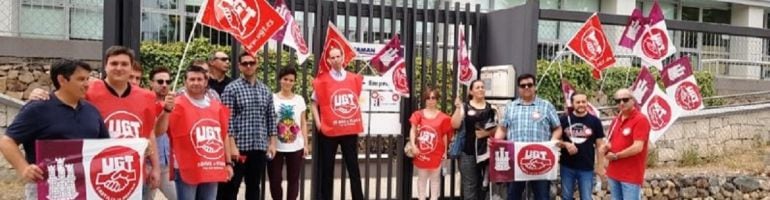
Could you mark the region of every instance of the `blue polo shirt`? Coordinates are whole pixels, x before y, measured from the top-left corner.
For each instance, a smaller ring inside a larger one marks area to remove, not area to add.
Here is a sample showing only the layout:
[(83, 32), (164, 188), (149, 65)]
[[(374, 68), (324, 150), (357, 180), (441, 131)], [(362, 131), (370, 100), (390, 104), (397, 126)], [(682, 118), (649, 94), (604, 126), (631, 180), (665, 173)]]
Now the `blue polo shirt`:
[(109, 134), (101, 116), (97, 109), (85, 100), (80, 100), (75, 108), (65, 104), (61, 101), (52, 93), (49, 100), (41, 101), (30, 101), (22, 107), (12, 123), (6, 130), (6, 134), (17, 143), (22, 144), (26, 154), (26, 160), (31, 164), (35, 164), (35, 140), (69, 139), (104, 138), (109, 138)]

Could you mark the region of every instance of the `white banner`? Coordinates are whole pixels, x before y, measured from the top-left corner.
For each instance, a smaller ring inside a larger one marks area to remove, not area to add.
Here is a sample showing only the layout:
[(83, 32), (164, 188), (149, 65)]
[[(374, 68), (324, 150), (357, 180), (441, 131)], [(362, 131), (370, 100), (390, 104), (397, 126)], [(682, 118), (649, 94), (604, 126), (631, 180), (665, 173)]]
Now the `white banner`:
[(389, 81), (387, 81), (384, 77), (376, 76), (364, 76), (364, 81), (363, 90), (358, 102), (361, 107), (364, 130), (365, 134), (401, 134), (401, 125), (400, 121), (401, 111), (400, 102), (402, 98), (401, 96), (393, 91)]
[(385, 44), (362, 43), (351, 42), (350, 44), (357, 53), (356, 58), (355, 56), (354, 60), (368, 61), (372, 59), (376, 54), (378, 52), (383, 48), (385, 47)]
[(515, 180), (518, 181), (543, 180), (556, 180), (557, 177), (559, 152), (554, 143), (549, 141), (547, 142), (530, 143), (524, 142), (515, 142), (514, 145), (516, 155), (512, 155), (515, 159)]
[(666, 95), (656, 84), (654, 90), (647, 103), (642, 106), (642, 111), (649, 121), (651, 129), (648, 142), (653, 143), (659, 139), (676, 120), (680, 117), (683, 112), (681, 109), (670, 96)]

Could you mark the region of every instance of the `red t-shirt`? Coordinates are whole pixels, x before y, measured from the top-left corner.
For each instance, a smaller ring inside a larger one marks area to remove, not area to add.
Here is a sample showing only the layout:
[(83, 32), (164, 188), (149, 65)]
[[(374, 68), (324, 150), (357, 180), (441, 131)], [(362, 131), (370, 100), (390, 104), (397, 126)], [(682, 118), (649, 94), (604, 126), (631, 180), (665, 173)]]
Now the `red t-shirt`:
[(168, 131), (171, 147), (172, 158), (178, 166), (182, 180), (188, 184), (192, 184), (218, 182), (223, 182), (227, 180), (228, 176), (226, 168), (226, 156), (225, 143), (227, 139), (229, 116), (229, 110), (217, 100), (213, 99), (208, 107), (204, 108), (197, 107), (191, 103), (187, 96), (183, 95), (175, 98), (175, 107), (170, 115), (169, 127)]
[(620, 121), (620, 117), (616, 117), (613, 121), (611, 125), (610, 139), (609, 143), (611, 144), (610, 152), (617, 153), (631, 146), (636, 139), (644, 142), (642, 151), (637, 154), (630, 157), (622, 158), (614, 161), (610, 161), (606, 172), (607, 176), (618, 181), (642, 185), (644, 178), (648, 148), (648, 141), (651, 128), (648, 119), (635, 109), (627, 119)]
[(320, 126), (322, 134), (328, 137), (333, 137), (351, 135), (356, 135), (363, 132), (363, 124), (359, 102), (359, 97), (362, 91), (363, 77), (357, 74), (347, 72), (344, 80), (340, 81), (334, 80), (328, 72), (313, 80), (313, 84), (319, 109), (321, 122)]
[(414, 157), (413, 162), (415, 167), (423, 169), (435, 169), (439, 167), (446, 151), (446, 140), (451, 137), (452, 127), (450, 117), (440, 111), (434, 118), (426, 118), (422, 109), (413, 113), (409, 120), (412, 126), (417, 126), (417, 132), (415, 138), (415, 143), (417, 152)]
[(118, 97), (112, 94), (107, 87), (108, 87), (103, 80), (92, 82), (86, 93), (85, 99), (94, 105), (99, 111), (110, 134), (110, 138), (135, 138), (137, 137), (148, 138), (153, 131), (158, 113), (158, 106), (155, 93), (132, 85), (129, 92), (128, 96), (122, 97)]

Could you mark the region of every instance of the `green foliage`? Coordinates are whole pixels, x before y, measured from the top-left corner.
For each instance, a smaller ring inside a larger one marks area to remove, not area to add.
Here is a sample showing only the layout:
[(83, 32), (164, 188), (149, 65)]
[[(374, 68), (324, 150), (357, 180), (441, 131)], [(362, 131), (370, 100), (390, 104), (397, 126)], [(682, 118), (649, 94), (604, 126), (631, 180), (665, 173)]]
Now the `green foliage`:
[(659, 160), (659, 150), (656, 148), (651, 148), (648, 150), (648, 154), (646, 162), (646, 166), (649, 168), (655, 167), (658, 164)]
[[(140, 62), (145, 72), (144, 75), (145, 80), (150, 80), (147, 76), (154, 67), (165, 67), (172, 71), (172, 79), (177, 70), (185, 47), (185, 42), (165, 43), (161, 43), (153, 41), (143, 41), (140, 46)], [(215, 45), (210, 44), (209, 40), (204, 38), (193, 39), (190, 45), (183, 65), (183, 69), (195, 60), (207, 60), (211, 52), (216, 51), (230, 52), (230, 48), (225, 46)], [(181, 85), (181, 81), (177, 83)]]
[[(538, 81), (543, 78), (542, 82), (538, 87), (538, 95), (550, 101), (559, 109), (563, 108), (564, 100), (561, 90), (560, 77), (566, 78), (577, 91), (585, 93), (592, 97), (592, 102), (598, 102), (598, 106), (604, 106), (608, 97), (610, 97), (618, 89), (631, 86), (640, 72), (640, 68), (632, 67), (613, 67), (605, 70), (603, 81), (593, 79), (591, 72), (591, 67), (583, 63), (562, 62), (559, 67), (559, 63), (554, 63), (548, 70), (549, 61), (539, 61), (537, 66), (538, 74)], [(716, 96), (716, 91), (714, 85), (714, 75), (707, 71), (696, 71), (695, 77), (701, 90), (701, 94), (705, 97)], [(722, 101), (714, 99), (709, 99), (705, 101), (707, 106), (721, 105)], [(663, 87), (658, 71), (654, 67), (651, 71), (658, 82), (659, 87)]]
[(680, 159), (680, 166), (694, 166), (702, 163), (703, 162), (701, 159), (697, 149), (695, 147), (691, 147), (681, 152)]

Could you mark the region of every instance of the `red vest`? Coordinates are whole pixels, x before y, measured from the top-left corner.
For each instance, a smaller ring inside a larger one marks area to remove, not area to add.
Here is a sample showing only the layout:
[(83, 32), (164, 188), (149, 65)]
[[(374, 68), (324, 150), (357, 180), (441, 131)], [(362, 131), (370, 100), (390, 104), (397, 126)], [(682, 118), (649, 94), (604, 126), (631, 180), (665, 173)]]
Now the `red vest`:
[(329, 73), (325, 73), (313, 80), (313, 86), (315, 91), (317, 104), (319, 108), (321, 125), (321, 132), (328, 137), (332, 137), (350, 135), (356, 135), (363, 132), (362, 118), (359, 103), (359, 97), (362, 91), (363, 77), (354, 73), (347, 72), (345, 79), (341, 81), (334, 80)]
[(104, 81), (93, 81), (89, 87), (85, 99), (91, 103), (97, 108), (104, 119), (104, 123), (108, 130), (111, 138), (133, 138), (137, 137), (148, 138), (154, 127), (158, 110), (156, 101), (156, 97), (154, 93), (134, 85), (132, 85), (128, 97), (120, 98), (110, 93)]
[(227, 137), (229, 114), (229, 110), (217, 100), (212, 99), (209, 107), (205, 108), (201, 108), (194, 105), (190, 102), (187, 96), (182, 95), (175, 98), (176, 105), (170, 116), (169, 127), (168, 132), (171, 146), (172, 160), (176, 160), (182, 179), (185, 183), (192, 184), (219, 182), (225, 182), (228, 178), (228, 174), (226, 168), (226, 155), (225, 142), (227, 142)]

